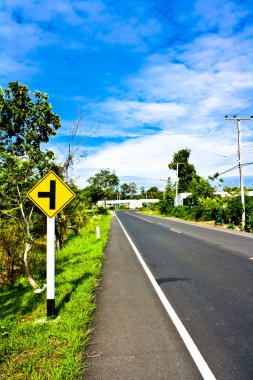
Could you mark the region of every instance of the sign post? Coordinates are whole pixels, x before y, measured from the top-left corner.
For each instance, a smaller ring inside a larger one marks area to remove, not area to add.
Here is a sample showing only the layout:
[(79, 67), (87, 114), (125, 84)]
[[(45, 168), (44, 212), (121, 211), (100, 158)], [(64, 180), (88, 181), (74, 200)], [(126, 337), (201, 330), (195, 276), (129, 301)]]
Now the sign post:
[(49, 171), (28, 193), (28, 198), (33, 201), (36, 205), (47, 217), (47, 317), (51, 318), (55, 316), (55, 215), (67, 205), (75, 196), (74, 192), (53, 172)]
[(47, 317), (51, 318), (55, 317), (55, 217), (51, 218), (47, 217)]

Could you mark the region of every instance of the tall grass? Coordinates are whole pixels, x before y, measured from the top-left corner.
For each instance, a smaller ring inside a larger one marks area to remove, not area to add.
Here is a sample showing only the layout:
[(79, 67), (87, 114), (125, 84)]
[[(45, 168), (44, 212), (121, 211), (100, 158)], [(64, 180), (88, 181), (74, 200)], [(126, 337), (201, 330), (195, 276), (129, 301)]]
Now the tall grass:
[[(110, 222), (110, 216), (104, 215), (92, 219), (88, 226), (83, 230), (79, 236), (72, 238), (64, 249), (57, 253), (56, 258), (56, 307), (57, 317), (51, 320), (46, 318), (46, 293), (34, 294), (25, 282), (19, 288), (9, 289), (1, 289), (0, 302), (1, 306), (0, 315), (0, 379), (31, 379), (36, 380), (81, 379), (85, 370), (85, 365), (83, 361), (83, 354), (90, 337), (92, 316), (95, 306), (94, 291), (98, 284), (102, 266), (103, 252), (107, 239)], [(101, 229), (101, 239), (97, 240), (95, 231), (98, 224)]]

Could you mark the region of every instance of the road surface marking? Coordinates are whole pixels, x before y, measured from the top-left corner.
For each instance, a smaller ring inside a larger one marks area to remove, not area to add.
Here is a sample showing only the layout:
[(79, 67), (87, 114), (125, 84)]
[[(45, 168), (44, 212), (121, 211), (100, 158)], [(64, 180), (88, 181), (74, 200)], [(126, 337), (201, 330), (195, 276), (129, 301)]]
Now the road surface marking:
[(222, 228), (218, 228), (214, 226), (209, 226), (198, 224), (197, 223), (199, 222), (191, 222), (183, 220), (177, 220), (173, 218), (169, 218), (169, 217), (164, 218), (154, 215), (148, 215), (152, 218), (163, 219), (169, 221), (170, 221), (181, 224), (186, 224), (195, 227), (203, 228), (220, 232), (222, 232), (230, 234), (248, 238), (253, 239), (253, 234), (249, 233), (247, 233), (249, 234), (232, 231), (228, 229)]
[(170, 228), (171, 231), (181, 234), (181, 232), (173, 228)]
[(136, 218), (138, 218), (145, 221), (150, 223), (153, 224), (160, 225), (164, 227), (169, 228), (170, 230), (179, 234), (183, 233), (182, 232), (176, 229), (172, 228), (169, 226), (162, 223), (157, 222), (157, 223), (151, 221), (139, 216), (135, 215), (134, 215), (131, 213), (126, 212), (127, 214)]
[(187, 348), (194, 361), (200, 372), (204, 380), (217, 380), (213, 374), (192, 339), (171, 305), (167, 299), (165, 295), (156, 281), (148, 267), (144, 261), (140, 253), (136, 247), (125, 229), (119, 219), (117, 215), (116, 216), (118, 221), (128, 240), (139, 260), (142, 266), (153, 286), (162, 303), (170, 317)]
[(142, 217), (131, 214), (133, 213), (126, 212), (125, 213), (129, 215), (143, 220), (152, 224), (154, 224), (154, 222), (148, 220)]
[(248, 258), (251, 260), (253, 260), (253, 257), (250, 257), (252, 258)]

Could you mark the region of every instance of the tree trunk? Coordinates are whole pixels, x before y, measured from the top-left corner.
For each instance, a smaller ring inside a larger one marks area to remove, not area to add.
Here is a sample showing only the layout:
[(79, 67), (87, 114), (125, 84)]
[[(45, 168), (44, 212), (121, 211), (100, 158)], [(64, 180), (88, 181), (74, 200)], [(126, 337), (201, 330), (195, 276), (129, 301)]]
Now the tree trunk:
[(28, 254), (31, 249), (33, 245), (34, 244), (28, 243), (26, 243), (26, 248), (24, 254), (24, 262), (27, 275), (28, 279), (29, 282), (32, 288), (35, 289), (39, 287), (33, 278), (29, 269), (28, 258)]

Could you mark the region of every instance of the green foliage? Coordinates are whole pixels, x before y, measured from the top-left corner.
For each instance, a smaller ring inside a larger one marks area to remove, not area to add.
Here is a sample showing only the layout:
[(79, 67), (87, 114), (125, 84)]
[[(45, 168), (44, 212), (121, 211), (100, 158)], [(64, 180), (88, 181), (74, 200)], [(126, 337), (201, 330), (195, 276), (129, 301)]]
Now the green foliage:
[[(83, 360), (85, 348), (89, 342), (91, 331), (90, 325), (95, 307), (94, 291), (99, 284), (99, 278), (102, 266), (103, 252), (107, 239), (110, 222), (109, 216), (95, 217), (86, 226), (78, 236), (70, 240), (65, 248), (56, 255), (56, 302), (57, 318), (52, 320), (46, 320), (46, 293), (34, 294), (29, 288), (25, 279), (20, 287), (9, 289), (1, 288), (0, 297), (0, 337), (1, 341), (0, 350), (0, 373), (4, 375), (6, 379), (63, 379), (70, 380), (83, 378), (85, 370)], [(95, 229), (99, 224), (101, 232), (101, 240), (96, 239)]]
[[(57, 171), (57, 165), (55, 164), (53, 151), (41, 151), (41, 144), (48, 142), (50, 137), (56, 134), (56, 130), (60, 127), (60, 118), (52, 111), (52, 107), (48, 100), (48, 95), (37, 91), (31, 96), (28, 87), (16, 82), (11, 82), (8, 89), (0, 90), (0, 193), (2, 201), (0, 207), (0, 212), (2, 221), (12, 220), (13, 228), (13, 236), (15, 236), (15, 230), (14, 223), (18, 225), (22, 224), (25, 231), (25, 237), (27, 252), (28, 252), (35, 239), (43, 234), (42, 222), (43, 218), (39, 211), (33, 212), (34, 206), (27, 198), (27, 193), (42, 176), (51, 169)], [(12, 236), (8, 233), (10, 245), (12, 244)], [(29, 271), (26, 259), (26, 264), (27, 274)]]
[(109, 169), (102, 169), (92, 177), (91, 177), (86, 181), (93, 187), (102, 189), (104, 193), (104, 199), (111, 199), (115, 198), (116, 194), (116, 191), (119, 184), (119, 179), (115, 173), (115, 171), (111, 172), (110, 171)]
[(56, 167), (53, 153), (49, 151), (43, 151), (40, 149), (41, 143), (48, 142), (50, 136), (55, 135), (56, 131), (60, 126), (60, 119), (52, 110), (51, 106), (48, 102), (48, 95), (37, 91), (34, 94), (34, 99), (30, 98), (29, 88), (17, 82), (11, 82), (8, 89), (0, 92), (0, 193), (4, 202), (1, 206), (2, 216), (14, 217), (27, 223), (31, 210), (31, 203), (27, 199), (27, 192), (47, 171)]
[(245, 205), (246, 219), (246, 223), (245, 227), (247, 231), (252, 232), (253, 232), (253, 197), (250, 197), (246, 195), (245, 198)]
[[(213, 184), (212, 188), (213, 187), (215, 191), (218, 191), (220, 187), (224, 181), (222, 178), (219, 178), (220, 174), (217, 172), (212, 176), (208, 176), (208, 180), (212, 182)], [(224, 191), (226, 190), (224, 189), (223, 189)]]
[(145, 187), (141, 186), (143, 187), (140, 187), (139, 199), (142, 199), (146, 197), (146, 192)]
[(236, 196), (240, 194), (240, 188), (235, 186), (234, 187), (224, 186), (223, 191), (228, 193), (232, 196)]
[(95, 214), (100, 215), (108, 215), (108, 208), (102, 206), (98, 206), (97, 208), (96, 206)]
[(241, 200), (242, 199), (238, 196), (234, 196), (236, 197), (231, 197), (226, 199), (226, 203), (224, 205), (223, 218), (226, 224), (227, 223), (231, 223), (236, 225), (240, 225), (241, 224), (243, 208)]
[(137, 185), (133, 182), (128, 183), (130, 184), (124, 183), (120, 186), (120, 191), (121, 199), (133, 199), (135, 194), (137, 193)]
[(74, 234), (78, 234), (81, 229), (87, 222), (87, 217), (85, 209), (85, 196), (83, 191), (77, 188), (74, 184), (70, 184), (69, 186), (73, 191), (75, 193), (75, 197), (61, 212), (57, 214), (56, 219), (56, 233), (57, 249), (61, 249), (63, 246), (65, 241), (68, 239), (70, 230), (74, 232)]
[(14, 285), (15, 280), (22, 270), (23, 265), (22, 258), (22, 253), (24, 249), (25, 241), (25, 231), (23, 226), (19, 223), (12, 224), (9, 220), (4, 220), (0, 222), (0, 284)]
[(194, 205), (198, 204), (200, 199), (207, 198), (212, 198), (213, 196), (214, 190), (208, 182), (203, 178), (198, 176), (194, 176), (196, 177), (193, 177), (190, 186), (190, 192), (192, 193), (191, 198), (193, 202)]
[(183, 192), (189, 192), (191, 187), (191, 183), (193, 179), (193, 178), (197, 178), (196, 171), (194, 165), (190, 164), (189, 163), (190, 151), (191, 153), (190, 149), (182, 149), (177, 152), (173, 155), (173, 159), (171, 163), (168, 165), (169, 169), (176, 170), (178, 166), (178, 179), (179, 177), (178, 186), (178, 193)]
[(150, 199), (161, 199), (163, 196), (163, 192), (156, 187), (154, 186), (152, 187), (150, 187), (147, 191), (147, 197)]
[(172, 182), (171, 178), (169, 177), (168, 176), (167, 182), (164, 193), (164, 197), (163, 198), (165, 201), (169, 206), (173, 206), (174, 204), (174, 199), (176, 195), (175, 185)]
[(199, 207), (197, 206), (175, 206), (170, 208), (170, 215), (171, 215), (175, 217), (184, 219), (189, 220), (197, 220), (201, 219), (201, 211)]
[(106, 194), (105, 190), (98, 186), (91, 185), (82, 190), (83, 196), (83, 201), (85, 205), (85, 206), (90, 207), (94, 206), (98, 201), (105, 198)]
[(162, 199), (163, 200), (159, 200), (159, 201), (156, 205), (156, 207), (161, 214), (169, 214), (170, 206), (166, 200)]
[[(184, 206), (175, 206), (169, 205), (165, 198), (158, 203), (153, 206), (160, 214), (176, 217), (187, 220), (206, 221), (214, 221), (218, 218), (221, 218), (223, 223), (227, 224), (228, 228), (234, 228), (241, 225), (242, 215), (242, 210), (243, 210), (240, 196), (233, 196), (235, 197), (213, 198), (198, 198), (198, 205)], [(245, 230), (253, 233), (253, 198), (246, 195), (245, 200), (246, 221)]]
[(199, 198), (198, 200), (199, 216), (200, 214), (199, 219), (204, 220), (214, 220), (218, 217), (222, 216), (222, 213), (223, 209), (221, 204), (218, 199), (204, 198)]
[(34, 160), (40, 152), (40, 143), (49, 141), (49, 136), (55, 135), (56, 131), (60, 126), (60, 121), (59, 116), (52, 112), (52, 108), (48, 101), (48, 95), (39, 91), (35, 91), (33, 100), (30, 96), (28, 87), (20, 84), (19, 82), (11, 82), (8, 89), (0, 92), (0, 152), (4, 151), (17, 157), (24, 157), (29, 153), (30, 158)]

